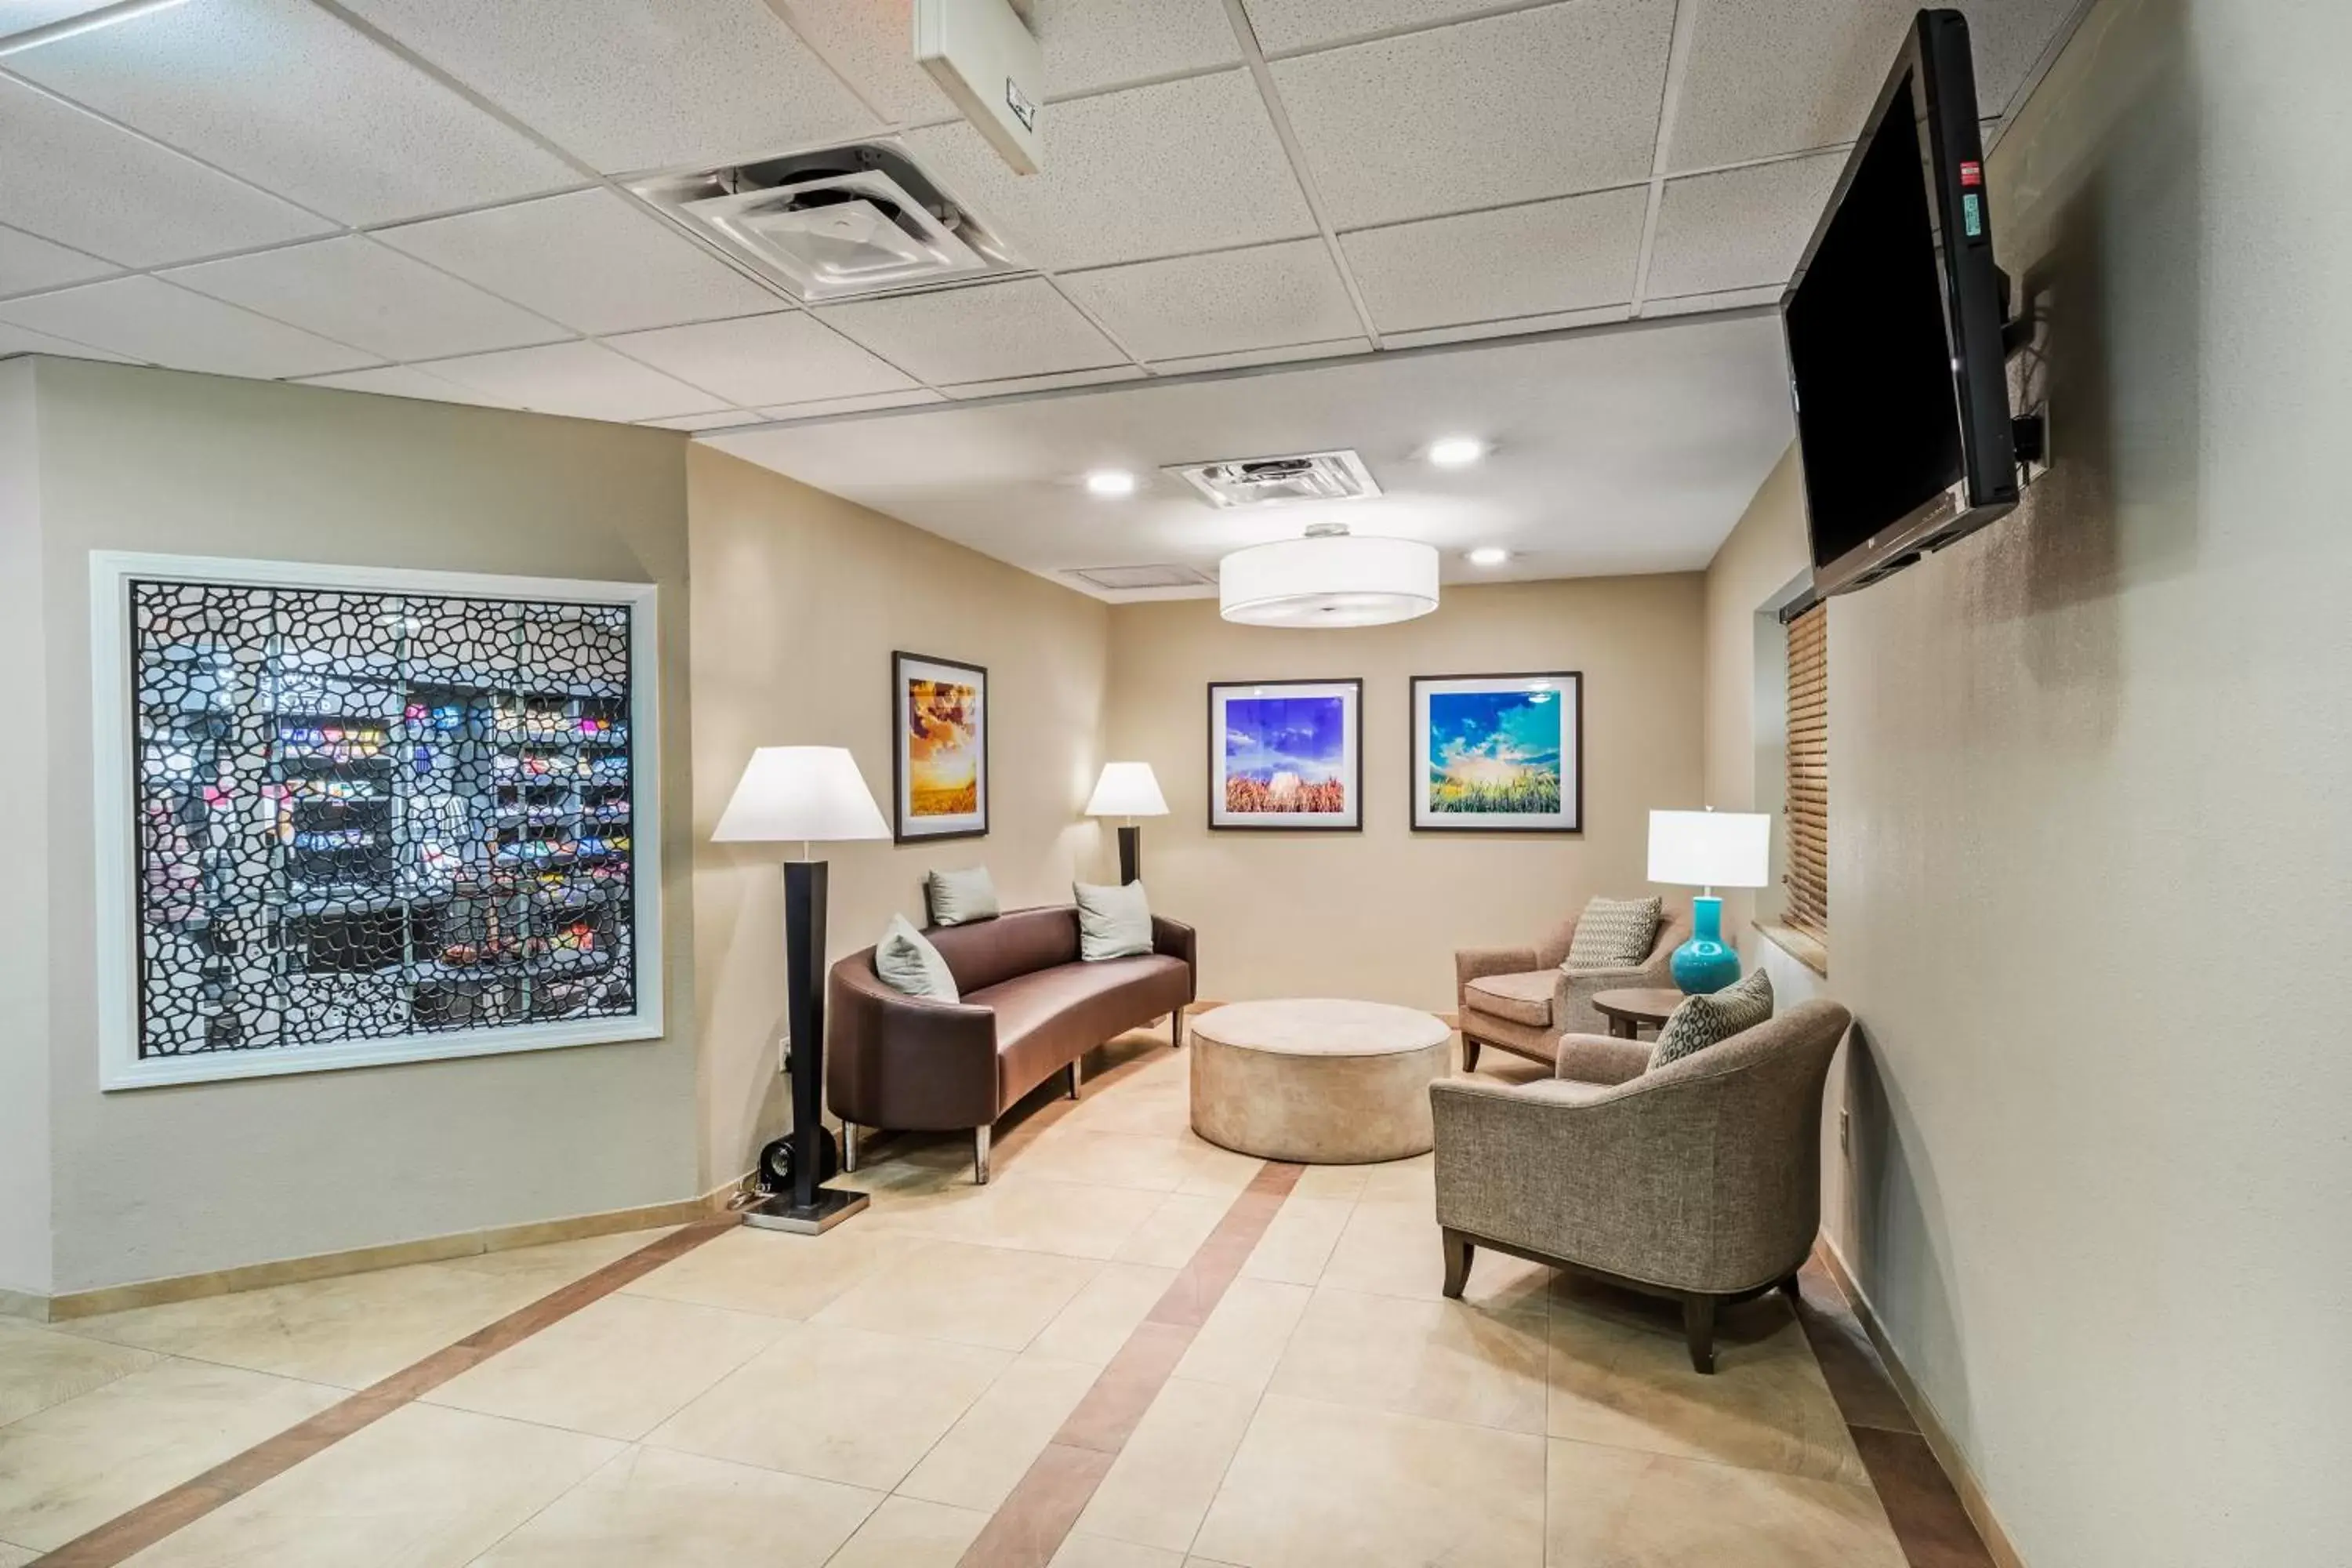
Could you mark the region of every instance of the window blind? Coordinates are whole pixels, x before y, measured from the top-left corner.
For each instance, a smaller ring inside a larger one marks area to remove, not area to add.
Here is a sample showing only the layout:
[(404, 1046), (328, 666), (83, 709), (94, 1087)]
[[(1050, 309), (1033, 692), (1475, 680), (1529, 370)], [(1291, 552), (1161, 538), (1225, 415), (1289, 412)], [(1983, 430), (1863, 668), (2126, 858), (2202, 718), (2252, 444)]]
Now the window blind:
[(1813, 605), (1787, 623), (1788, 656), (1786, 820), (1788, 840), (1785, 923), (1826, 942), (1828, 912), (1828, 815), (1829, 809), (1828, 622), (1826, 602)]

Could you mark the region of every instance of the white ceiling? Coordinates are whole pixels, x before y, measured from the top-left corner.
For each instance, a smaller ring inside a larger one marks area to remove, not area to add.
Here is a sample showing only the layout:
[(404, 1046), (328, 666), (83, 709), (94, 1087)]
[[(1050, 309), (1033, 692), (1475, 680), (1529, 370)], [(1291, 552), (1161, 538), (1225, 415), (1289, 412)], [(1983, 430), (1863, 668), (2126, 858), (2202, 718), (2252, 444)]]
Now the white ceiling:
[[(1016, 180), (909, 60), (908, 0), (185, 0), (69, 37), (30, 37), (100, 7), (99, 0), (0, 1), (0, 353), (54, 352), (694, 429), (1390, 349), (1747, 306), (1775, 296), (1854, 132), (1912, 6), (1885, 0), (1031, 0), (1047, 60), (1046, 173)], [(653, 216), (621, 187), (628, 176), (891, 134), (1014, 242), (1034, 273), (951, 291), (806, 311)], [(2059, 38), (2077, 0), (1968, 0), (1987, 110), (2011, 107)]]
[[(1705, 565), (1792, 435), (1777, 319), (1754, 310), (1505, 341), (1178, 380), (1157, 378), (1076, 395), (942, 404), (861, 418), (714, 432), (706, 442), (1059, 581), (1073, 568), (1172, 563), (1209, 572), (1230, 549), (1296, 535), (1310, 520), (1341, 518), (1361, 531), (1423, 539), (1447, 552), (1446, 578), (1454, 582), (1695, 569)], [(1331, 448), (1358, 448), (1385, 493), (1372, 500), (1214, 510), (1162, 465)], [(1478, 468), (1447, 472), (1425, 462), (1429, 442), (1448, 434), (1473, 434), (1495, 444)], [(1118, 500), (1088, 495), (1084, 476), (1105, 466), (1137, 472), (1143, 489)], [(1472, 568), (1461, 552), (1497, 545), (1515, 553), (1503, 569)], [(1172, 596), (1162, 593), (1104, 593), (1110, 600)]]

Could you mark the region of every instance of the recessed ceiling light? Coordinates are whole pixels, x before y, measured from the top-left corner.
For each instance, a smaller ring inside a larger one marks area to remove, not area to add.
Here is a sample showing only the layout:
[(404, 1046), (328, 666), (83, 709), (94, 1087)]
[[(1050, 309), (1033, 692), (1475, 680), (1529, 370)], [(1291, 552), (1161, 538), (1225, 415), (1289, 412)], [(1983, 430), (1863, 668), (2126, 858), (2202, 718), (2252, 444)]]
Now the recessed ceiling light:
[(1428, 458), (1433, 465), (1443, 468), (1461, 468), (1475, 464), (1486, 455), (1487, 448), (1484, 441), (1471, 437), (1450, 437), (1434, 441), (1429, 449)]
[(1086, 479), (1086, 487), (1090, 493), (1102, 497), (1123, 497), (1134, 493), (1138, 487), (1137, 478), (1131, 471), (1114, 469), (1103, 469), (1089, 473)]
[(1510, 558), (1510, 552), (1500, 547), (1488, 546), (1475, 549), (1467, 552), (1467, 559), (1472, 564), (1482, 567), (1495, 567), (1507, 563)]

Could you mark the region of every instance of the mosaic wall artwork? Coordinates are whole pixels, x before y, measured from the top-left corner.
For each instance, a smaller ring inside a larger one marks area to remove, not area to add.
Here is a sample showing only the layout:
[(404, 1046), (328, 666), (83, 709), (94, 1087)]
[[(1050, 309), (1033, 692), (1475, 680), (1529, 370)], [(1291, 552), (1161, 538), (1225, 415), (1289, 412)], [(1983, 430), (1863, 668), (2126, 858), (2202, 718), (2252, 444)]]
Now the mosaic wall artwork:
[(560, 1021), (630, 1016), (637, 1006), (633, 837), (631, 606), (131, 579), (130, 586), (137, 891), (137, 1053), (143, 1060), (204, 1053), (268, 1052)]

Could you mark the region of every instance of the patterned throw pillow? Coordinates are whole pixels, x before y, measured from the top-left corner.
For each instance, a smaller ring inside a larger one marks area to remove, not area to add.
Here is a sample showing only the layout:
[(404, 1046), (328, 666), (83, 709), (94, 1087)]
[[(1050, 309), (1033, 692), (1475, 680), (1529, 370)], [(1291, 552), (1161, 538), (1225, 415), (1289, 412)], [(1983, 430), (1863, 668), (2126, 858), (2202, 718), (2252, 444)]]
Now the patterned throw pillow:
[(1714, 994), (1691, 995), (1675, 1007), (1661, 1029), (1645, 1070), (1654, 1071), (1768, 1021), (1773, 1013), (1773, 994), (1769, 974), (1760, 968), (1732, 985)]
[(1638, 966), (1648, 957), (1662, 918), (1662, 899), (1616, 900), (1591, 898), (1575, 926), (1563, 968), (1571, 972)]

